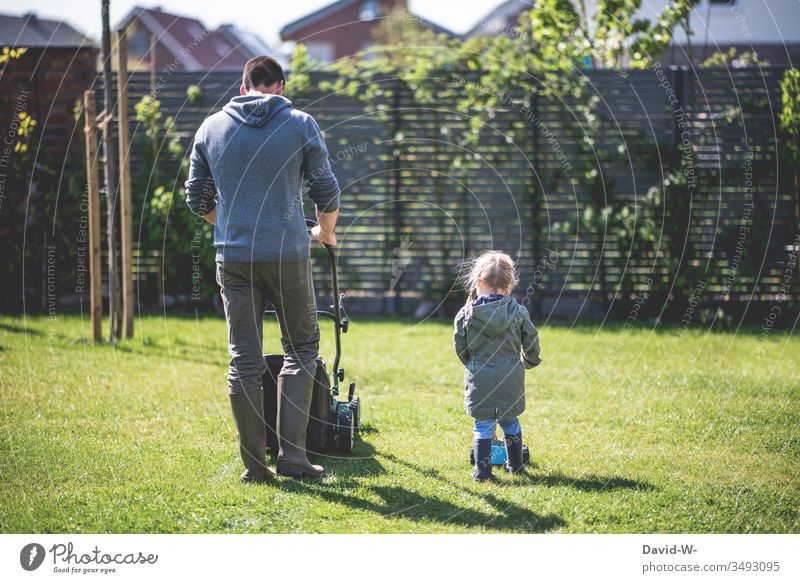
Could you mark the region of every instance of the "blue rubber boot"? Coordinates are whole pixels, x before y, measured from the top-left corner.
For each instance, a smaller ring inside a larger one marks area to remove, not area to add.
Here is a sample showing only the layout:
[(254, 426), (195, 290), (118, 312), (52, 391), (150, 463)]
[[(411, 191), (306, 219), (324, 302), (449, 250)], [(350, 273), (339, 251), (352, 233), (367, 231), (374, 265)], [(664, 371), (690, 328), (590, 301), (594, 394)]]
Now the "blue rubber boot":
[(492, 441), (490, 437), (486, 439), (474, 439), (473, 448), (475, 463), (473, 473), (473, 479), (478, 482), (482, 482), (494, 479), (491, 460), (492, 456)]

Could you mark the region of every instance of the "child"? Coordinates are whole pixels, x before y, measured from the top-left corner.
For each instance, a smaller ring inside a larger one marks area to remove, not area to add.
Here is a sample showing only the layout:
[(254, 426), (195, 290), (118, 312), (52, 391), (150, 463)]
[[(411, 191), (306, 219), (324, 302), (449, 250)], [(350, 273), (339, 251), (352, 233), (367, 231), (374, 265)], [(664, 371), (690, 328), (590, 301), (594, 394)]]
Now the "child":
[(491, 444), (498, 420), (503, 431), (507, 455), (506, 470), (514, 474), (523, 471), (522, 435), (518, 417), (525, 409), (524, 390), (524, 369), (540, 365), (538, 333), (531, 321), (527, 310), (509, 295), (518, 282), (514, 262), (506, 253), (495, 251), (486, 251), (473, 260), (465, 277), (466, 286), (469, 291), (467, 302), (455, 318), (454, 344), (457, 355), (465, 366), (465, 411), (475, 419), (473, 448), (475, 463), (473, 474), (475, 481), (492, 480)]

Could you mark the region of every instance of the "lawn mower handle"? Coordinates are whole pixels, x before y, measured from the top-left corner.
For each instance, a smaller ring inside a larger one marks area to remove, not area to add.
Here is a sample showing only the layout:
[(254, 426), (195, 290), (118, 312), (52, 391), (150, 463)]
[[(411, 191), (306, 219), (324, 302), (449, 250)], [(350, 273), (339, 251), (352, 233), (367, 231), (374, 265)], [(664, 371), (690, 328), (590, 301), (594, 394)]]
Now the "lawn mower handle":
[[(341, 353), (341, 341), (340, 337), (341, 333), (347, 331), (347, 321), (342, 319), (341, 312), (341, 307), (342, 299), (339, 292), (338, 275), (338, 266), (336, 250), (334, 245), (323, 243), (328, 252), (329, 261), (332, 281), (333, 317), (331, 317), (330, 312), (322, 311), (318, 311), (318, 315), (331, 319), (334, 323), (335, 335), (335, 347), (336, 351), (335, 358), (332, 370), (334, 379), (333, 388), (334, 395), (338, 395), (339, 391), (339, 381), (343, 379), (339, 372), (339, 368)], [(312, 219), (305, 218), (307, 228), (312, 228), (318, 226), (318, 222)]]

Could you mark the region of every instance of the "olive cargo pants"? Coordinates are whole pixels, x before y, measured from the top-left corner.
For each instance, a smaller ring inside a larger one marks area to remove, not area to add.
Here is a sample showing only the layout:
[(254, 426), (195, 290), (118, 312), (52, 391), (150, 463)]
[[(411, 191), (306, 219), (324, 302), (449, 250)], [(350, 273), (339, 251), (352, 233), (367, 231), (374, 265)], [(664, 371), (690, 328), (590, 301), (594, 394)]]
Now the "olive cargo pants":
[(295, 263), (260, 263), (217, 261), (216, 278), (221, 290), (227, 324), (230, 366), (227, 378), (229, 393), (234, 394), (262, 389), (262, 377), (267, 369), (263, 356), (263, 320), (267, 302), (274, 306), (280, 327), (284, 359), (281, 375), (304, 376), (312, 380), (316, 370), (320, 336), (316, 313), (316, 305), (310, 261)]

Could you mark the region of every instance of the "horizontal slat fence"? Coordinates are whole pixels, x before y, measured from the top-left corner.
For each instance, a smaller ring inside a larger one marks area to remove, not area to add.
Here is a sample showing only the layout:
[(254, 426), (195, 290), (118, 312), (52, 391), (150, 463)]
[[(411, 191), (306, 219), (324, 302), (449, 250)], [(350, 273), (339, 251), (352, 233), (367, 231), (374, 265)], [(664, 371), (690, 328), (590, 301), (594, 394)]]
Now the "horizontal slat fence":
[[(325, 133), (333, 167), (342, 188), (342, 216), (340, 223), (342, 286), (364, 310), (409, 312), (426, 300), (433, 306), (463, 297), (453, 290), (458, 264), (469, 255), (486, 248), (504, 249), (519, 261), (521, 294), (532, 296), (535, 308), (543, 315), (600, 316), (610, 308), (623, 317), (631, 305), (630, 294), (650, 278), (670, 283), (674, 277), (663, 256), (625, 257), (612, 232), (594, 235), (579, 226), (590, 196), (584, 171), (589, 167), (602, 175), (606, 201), (640, 207), (648, 190), (658, 184), (665, 172), (676, 169), (676, 153), (687, 134), (697, 185), (686, 205), (690, 208), (688, 255), (682, 264), (700, 268), (706, 284), (703, 302), (714, 306), (727, 299), (728, 305), (775, 301), (781, 291), (790, 245), (797, 235), (796, 194), (792, 189), (786, 160), (780, 156), (778, 122), (782, 68), (757, 69), (669, 69), (659, 78), (654, 70), (630, 71), (624, 75), (608, 70), (587, 72), (589, 85), (600, 98), (597, 150), (587, 164), (574, 129), (572, 105), (538, 95), (533, 87), (493, 118), (473, 151), (467, 153), (458, 140), (470, 121), (470, 112), (457, 111), (451, 100), (419, 104), (410, 90), (394, 79), (376, 80), (388, 90), (383, 117), (366, 109), (361, 101), (321, 90), (326, 74), (312, 75), (312, 93), (297, 98), (294, 105), (314, 115)], [(240, 77), (235, 73), (173, 73), (157, 79), (156, 93), (164, 116), (173, 116), (178, 134), (187, 150), (196, 127), (238, 92)], [(766, 221), (768, 232), (746, 242), (749, 249), (762, 249), (763, 267), (748, 271), (732, 263), (745, 202), (746, 164), (750, 165), (755, 205)], [(148, 73), (134, 73), (130, 84), (131, 137), (140, 141), (144, 130), (135, 120), (135, 104), (152, 90)], [(178, 188), (182, 179), (177, 164), (159, 157), (161, 168)], [(687, 128), (678, 128), (675, 104), (668, 101), (667, 84), (677, 97)], [(318, 288), (328, 294), (323, 261), (317, 261)], [(185, 89), (194, 84), (201, 88), (200, 100), (189, 104)], [(187, 250), (165, 249), (162, 261)], [(139, 179), (134, 189), (142, 197), (148, 186)], [(133, 153), (133, 165), (142, 163), (139, 146)], [(430, 83), (444, 86), (452, 81), (444, 76)], [(139, 285), (150, 284), (144, 271)], [(733, 284), (726, 287), (723, 278), (732, 276)], [(183, 207), (171, 209), (173, 213), (189, 212)], [(532, 107), (520, 106), (524, 97)]]

